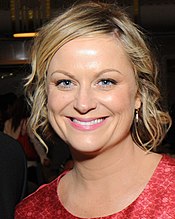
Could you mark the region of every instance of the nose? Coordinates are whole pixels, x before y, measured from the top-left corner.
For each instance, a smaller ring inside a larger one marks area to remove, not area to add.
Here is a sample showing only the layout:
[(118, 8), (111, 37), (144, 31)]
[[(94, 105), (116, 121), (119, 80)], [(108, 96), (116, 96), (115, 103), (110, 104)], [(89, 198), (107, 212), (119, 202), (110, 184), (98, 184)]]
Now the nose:
[(79, 89), (76, 94), (74, 101), (74, 109), (80, 113), (83, 114), (85, 114), (90, 111), (96, 109), (97, 105), (97, 101), (95, 97), (94, 92), (90, 89), (92, 88), (87, 89), (89, 88), (79, 88)]

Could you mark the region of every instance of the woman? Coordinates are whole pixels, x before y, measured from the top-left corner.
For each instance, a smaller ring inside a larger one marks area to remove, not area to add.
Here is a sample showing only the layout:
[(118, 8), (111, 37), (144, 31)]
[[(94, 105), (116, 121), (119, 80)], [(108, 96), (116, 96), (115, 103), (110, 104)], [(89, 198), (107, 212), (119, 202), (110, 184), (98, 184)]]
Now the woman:
[(96, 3), (91, 2), (77, 5), (67, 11), (41, 29), (35, 42), (33, 53), (33, 71), (29, 77), (27, 85), (33, 107), (30, 123), (36, 135), (36, 129), (42, 128), (47, 136), (51, 130), (49, 123), (56, 133), (69, 145), (74, 162), (73, 169), (65, 172), (54, 181), (47, 185), (43, 186), (35, 193), (21, 202), (16, 209), (16, 218), (72, 218), (128, 218), (175, 218), (174, 206), (175, 202), (174, 190), (175, 186), (174, 176), (175, 172), (175, 162), (172, 158), (152, 152), (161, 142), (171, 121), (169, 115), (161, 110), (158, 103), (160, 94), (156, 84), (157, 68), (149, 49), (143, 39), (142, 34), (123, 11), (114, 5)]

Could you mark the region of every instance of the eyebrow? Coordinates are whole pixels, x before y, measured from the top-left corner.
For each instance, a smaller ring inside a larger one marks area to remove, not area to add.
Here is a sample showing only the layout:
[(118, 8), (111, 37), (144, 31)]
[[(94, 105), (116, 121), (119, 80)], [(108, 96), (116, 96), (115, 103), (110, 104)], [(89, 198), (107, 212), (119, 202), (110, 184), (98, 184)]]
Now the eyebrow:
[[(60, 73), (72, 78), (75, 79), (75, 76), (69, 72), (62, 70), (57, 70), (51, 73), (51, 77), (53, 74)], [(109, 69), (105, 69), (99, 72), (96, 76), (97, 77), (98, 77), (102, 74), (109, 72), (113, 72), (114, 71), (120, 74), (122, 74), (122, 72), (116, 69), (110, 68)]]
[(52, 71), (51, 76), (57, 73), (59, 74), (60, 73), (72, 78), (75, 79), (74, 75), (73, 75), (70, 73), (66, 71), (62, 70), (57, 70), (53, 72)]
[(105, 69), (101, 71), (97, 74), (97, 77), (101, 75), (102, 74), (110, 72), (116, 72), (120, 74), (121, 74), (123, 73), (119, 71), (119, 70), (111, 68), (107, 69)]

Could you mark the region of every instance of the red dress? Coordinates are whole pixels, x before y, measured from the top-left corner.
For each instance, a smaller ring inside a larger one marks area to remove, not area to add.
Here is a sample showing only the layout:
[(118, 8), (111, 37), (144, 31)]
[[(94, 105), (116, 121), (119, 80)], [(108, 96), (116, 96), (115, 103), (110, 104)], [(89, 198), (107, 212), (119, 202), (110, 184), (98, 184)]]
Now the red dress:
[[(109, 216), (103, 217), (98, 218), (101, 219), (175, 219), (175, 159), (164, 155), (163, 156), (156, 169), (154, 173), (143, 192), (140, 195), (133, 203), (126, 208), (121, 211)], [(60, 202), (57, 193), (57, 187), (61, 177), (63, 174), (52, 182), (46, 185), (41, 186), (37, 191), (26, 198), (17, 206), (15, 215), (15, 219), (79, 219), (66, 210)]]

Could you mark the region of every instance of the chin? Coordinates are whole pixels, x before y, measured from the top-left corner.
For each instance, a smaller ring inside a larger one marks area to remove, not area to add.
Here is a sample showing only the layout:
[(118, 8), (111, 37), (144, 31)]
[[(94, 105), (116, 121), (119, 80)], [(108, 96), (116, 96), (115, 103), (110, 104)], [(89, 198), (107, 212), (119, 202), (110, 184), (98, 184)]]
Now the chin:
[(101, 146), (98, 147), (96, 144), (95, 147), (93, 143), (93, 145), (91, 144), (83, 144), (85, 143), (81, 144), (81, 143), (77, 145), (76, 143), (76, 145), (72, 143), (71, 145), (70, 143), (70, 148), (73, 154), (74, 153), (79, 154), (83, 156), (84, 155), (93, 156), (97, 156), (102, 150), (103, 147), (99, 147)]

